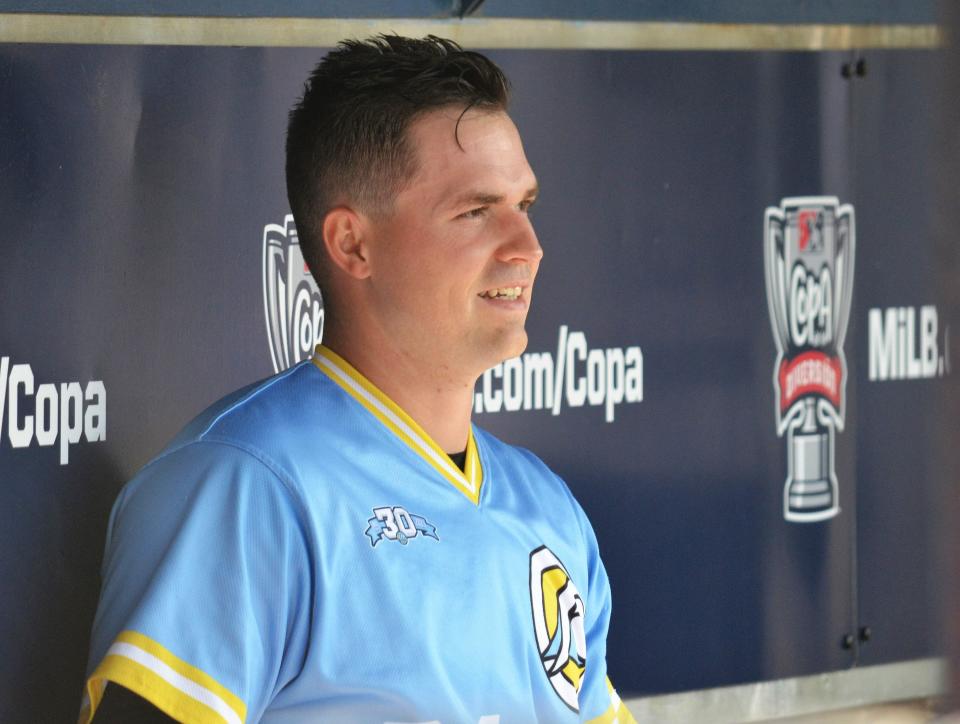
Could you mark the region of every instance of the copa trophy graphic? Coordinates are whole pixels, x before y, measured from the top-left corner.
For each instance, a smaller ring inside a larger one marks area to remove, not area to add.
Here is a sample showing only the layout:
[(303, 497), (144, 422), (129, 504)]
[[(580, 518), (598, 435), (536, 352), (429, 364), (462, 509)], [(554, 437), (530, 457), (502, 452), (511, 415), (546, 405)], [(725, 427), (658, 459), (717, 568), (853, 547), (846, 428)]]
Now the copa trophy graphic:
[(265, 224), (263, 235), (263, 285), (265, 318), (271, 354), (275, 372), (280, 372), (310, 356), (322, 337), (324, 312), (321, 294), (304, 260), (292, 214), (287, 214), (283, 224)]
[(783, 198), (779, 207), (766, 208), (764, 249), (767, 299), (773, 334), (778, 351), (773, 378), (775, 392), (777, 436), (787, 438), (787, 468), (783, 504), (785, 520), (795, 522), (815, 522), (829, 519), (840, 513), (835, 461), (835, 435), (844, 428), (847, 369), (843, 348), (852, 297), (855, 242), (854, 208), (848, 204), (840, 205), (836, 196)]

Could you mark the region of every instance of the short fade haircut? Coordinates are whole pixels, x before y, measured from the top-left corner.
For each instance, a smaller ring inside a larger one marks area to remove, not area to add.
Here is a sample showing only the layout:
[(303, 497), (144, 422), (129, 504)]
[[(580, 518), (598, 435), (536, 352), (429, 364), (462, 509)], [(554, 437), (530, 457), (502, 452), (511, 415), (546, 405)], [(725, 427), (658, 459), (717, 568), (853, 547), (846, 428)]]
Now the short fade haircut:
[(323, 261), (322, 222), (327, 213), (339, 204), (351, 204), (371, 215), (389, 211), (395, 196), (417, 171), (415, 156), (407, 138), (407, 129), (422, 113), (448, 106), (506, 111), (510, 85), (501, 70), (490, 60), (479, 53), (463, 50), (456, 42), (431, 35), (419, 40), (393, 35), (381, 35), (367, 40), (344, 40), (316, 66), (305, 85), (303, 97), (290, 112), (286, 143), (286, 187), (304, 257), (319, 283)]

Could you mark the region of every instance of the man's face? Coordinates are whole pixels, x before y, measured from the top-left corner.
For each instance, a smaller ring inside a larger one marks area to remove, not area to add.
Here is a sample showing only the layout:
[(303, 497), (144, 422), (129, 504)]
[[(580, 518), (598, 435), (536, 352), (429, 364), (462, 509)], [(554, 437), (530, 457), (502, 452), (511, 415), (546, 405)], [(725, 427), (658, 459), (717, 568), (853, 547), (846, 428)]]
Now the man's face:
[(504, 112), (469, 110), (456, 126), (462, 109), (452, 107), (426, 113), (409, 127), (408, 136), (417, 159), (418, 172), (396, 196), (391, 211), (370, 220), (371, 302), (372, 323), (377, 324), (401, 353), (419, 361), (428, 360), (439, 374), (458, 380), (466, 373), (475, 377), (491, 366), (523, 352), (527, 342), (524, 325), (542, 252), (526, 211), (537, 194), (536, 179), (526, 159), (516, 127)]

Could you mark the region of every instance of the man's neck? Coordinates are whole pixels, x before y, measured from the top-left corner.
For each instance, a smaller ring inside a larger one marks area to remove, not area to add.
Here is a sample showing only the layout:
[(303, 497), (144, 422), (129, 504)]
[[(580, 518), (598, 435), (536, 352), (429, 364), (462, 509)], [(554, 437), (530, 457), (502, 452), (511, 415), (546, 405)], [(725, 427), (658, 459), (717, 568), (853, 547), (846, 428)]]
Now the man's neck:
[(388, 396), (416, 421), (445, 452), (456, 453), (465, 449), (468, 438), (475, 380), (457, 379), (435, 364), (404, 353), (392, 346), (363, 343), (354, 336), (330, 334), (325, 330), (323, 343), (343, 358)]

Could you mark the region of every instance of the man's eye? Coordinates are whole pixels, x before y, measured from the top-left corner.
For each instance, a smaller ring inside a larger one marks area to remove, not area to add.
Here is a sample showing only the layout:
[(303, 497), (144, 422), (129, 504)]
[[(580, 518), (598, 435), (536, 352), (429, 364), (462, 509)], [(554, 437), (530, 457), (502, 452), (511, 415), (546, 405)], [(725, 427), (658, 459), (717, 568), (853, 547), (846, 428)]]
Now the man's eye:
[(488, 209), (487, 205), (469, 210), (459, 215), (460, 218), (474, 219), (483, 217), (486, 213)]
[(528, 213), (533, 205), (536, 199), (527, 199), (518, 203), (518, 209), (522, 212)]

